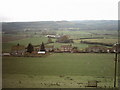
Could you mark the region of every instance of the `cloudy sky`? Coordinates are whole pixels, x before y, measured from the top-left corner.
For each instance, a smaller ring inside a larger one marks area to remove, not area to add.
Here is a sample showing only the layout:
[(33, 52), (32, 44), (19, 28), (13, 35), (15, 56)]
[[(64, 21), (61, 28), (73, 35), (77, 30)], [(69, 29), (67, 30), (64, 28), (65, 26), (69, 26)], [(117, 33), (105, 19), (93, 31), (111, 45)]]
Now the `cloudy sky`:
[(64, 20), (117, 20), (118, 18), (118, 1), (120, 0), (0, 0), (0, 20), (5, 21), (15, 22), (16, 21), (48, 21), (55, 20), (53, 21)]

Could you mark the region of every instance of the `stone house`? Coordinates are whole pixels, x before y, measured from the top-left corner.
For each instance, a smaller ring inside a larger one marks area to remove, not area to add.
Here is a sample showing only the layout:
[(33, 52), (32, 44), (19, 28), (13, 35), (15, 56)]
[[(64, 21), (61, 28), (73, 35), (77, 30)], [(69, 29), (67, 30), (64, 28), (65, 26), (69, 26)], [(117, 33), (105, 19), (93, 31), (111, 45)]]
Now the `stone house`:
[(71, 52), (73, 48), (72, 45), (63, 45), (60, 47), (60, 51), (63, 52)]
[(85, 51), (88, 52), (101, 53), (107, 52), (108, 50), (106, 47), (102, 46), (92, 46), (87, 48), (86, 47)]
[(45, 48), (46, 52), (50, 52), (54, 51), (54, 45), (46, 45)]
[(24, 55), (24, 54), (26, 51), (25, 46), (21, 45), (17, 44), (19, 45), (12, 46), (11, 51), (11, 55), (19, 56)]
[(117, 51), (119, 54), (120, 52), (120, 45), (116, 45), (118, 46), (113, 46), (110, 50), (110, 52), (114, 52), (113, 53)]

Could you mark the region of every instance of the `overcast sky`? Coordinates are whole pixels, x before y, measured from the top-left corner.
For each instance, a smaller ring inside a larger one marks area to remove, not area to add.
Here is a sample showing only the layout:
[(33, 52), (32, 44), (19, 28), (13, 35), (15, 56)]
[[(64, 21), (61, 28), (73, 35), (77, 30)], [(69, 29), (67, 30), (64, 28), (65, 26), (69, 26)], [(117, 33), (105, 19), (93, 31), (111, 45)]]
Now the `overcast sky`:
[(0, 0), (0, 19), (3, 21), (12, 21), (10, 22), (19, 21), (52, 21), (52, 20), (56, 21), (65, 20), (117, 20), (118, 18), (118, 1), (120, 0)]

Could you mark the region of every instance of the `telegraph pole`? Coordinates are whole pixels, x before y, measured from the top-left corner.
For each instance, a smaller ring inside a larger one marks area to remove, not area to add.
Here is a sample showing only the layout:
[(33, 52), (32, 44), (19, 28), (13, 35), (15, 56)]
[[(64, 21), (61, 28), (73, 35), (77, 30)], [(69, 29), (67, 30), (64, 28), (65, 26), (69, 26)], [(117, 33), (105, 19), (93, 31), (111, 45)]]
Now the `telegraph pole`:
[(116, 87), (116, 79), (117, 73), (116, 75), (117, 71), (117, 51), (118, 53), (117, 49), (118, 45), (117, 47), (118, 44), (115, 44), (116, 49), (115, 52), (115, 62), (114, 69), (115, 67), (114, 76), (114, 87)]

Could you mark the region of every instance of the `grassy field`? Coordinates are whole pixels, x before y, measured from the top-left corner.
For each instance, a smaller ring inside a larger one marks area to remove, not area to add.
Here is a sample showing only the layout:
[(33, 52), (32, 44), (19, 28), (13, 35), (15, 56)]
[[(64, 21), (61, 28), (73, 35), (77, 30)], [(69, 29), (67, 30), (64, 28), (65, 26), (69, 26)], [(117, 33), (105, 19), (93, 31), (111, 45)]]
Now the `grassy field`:
[[(22, 45), (26, 46), (30, 43), (32, 43), (34, 45), (39, 45), (43, 42), (46, 43), (48, 39), (49, 38), (47, 38), (43, 36), (41, 37), (35, 37), (27, 38), (19, 40), (11, 41), (7, 42), (3, 42), (2, 44), (3, 48), (2, 46), (3, 52), (9, 52), (10, 51), (12, 46), (19, 44), (18, 43)], [(112, 43), (112, 44), (117, 42), (117, 39), (85, 39), (85, 41), (97, 42), (108, 43)], [(78, 47), (79, 51), (81, 49), (84, 49), (88, 47), (90, 45), (80, 43), (81, 40), (74, 40), (74, 43), (72, 43), (73, 48), (74, 47)], [(54, 45), (55, 48), (60, 48), (61, 45), (67, 45), (71, 43), (66, 43), (68, 44), (64, 43), (51, 43), (47, 45)], [(51, 40), (55, 42), (57, 40), (53, 39)]]
[(46, 87), (50, 88), (65, 87), (73, 88), (80, 87), (85, 87), (88, 81), (91, 80), (95, 80), (100, 81), (98, 84), (99, 87), (113, 87), (114, 66), (114, 54), (91, 54), (93, 53), (85, 54), (81, 53), (77, 54), (73, 53), (53, 53), (47, 56), (38, 58), (24, 57), (3, 57), (3, 87)]
[[(18, 43), (22, 45), (26, 46), (30, 43), (32, 43), (34, 45), (40, 45), (43, 41), (45, 44), (48, 40), (49, 39), (44, 36), (40, 36), (42, 37), (34, 37), (22, 39), (13, 41), (5, 42), (2, 43), (3, 48), (2, 46), (3, 52), (9, 52), (10, 51), (12, 46), (19, 44)], [(79, 40), (78, 42), (72, 43), (73, 46), (78, 47), (78, 49), (82, 49), (88, 47), (88, 45), (86, 44), (80, 44)], [(61, 45), (66, 45), (66, 43), (52, 43), (47, 45), (54, 45), (55, 48), (60, 48)], [(53, 39), (51, 40), (55, 42), (56, 40), (57, 39)], [(67, 45), (70, 44), (69, 42)]]
[[(98, 83), (98, 87), (106, 88), (111, 88), (113, 87), (114, 69), (114, 54), (108, 54), (82, 53), (50, 53), (52, 54), (42, 57), (3, 57), (2, 62), (3, 60), (2, 66), (3, 64), (3, 87), (9, 88), (13, 87), (14, 88), (42, 88), (81, 88), (87, 86), (88, 81), (91, 80), (96, 80), (100, 83)], [(90, 37), (101, 37), (105, 37), (105, 39), (88, 39), (88, 41), (102, 42), (109, 43), (115, 43), (117, 40), (117, 31), (107, 31), (105, 30), (101, 32), (100, 30), (88, 30), (82, 31), (84, 30), (78, 31), (66, 31), (62, 30), (64, 31), (57, 31), (57, 34), (69, 35), (71, 39), (75, 39), (73, 44), (72, 42), (72, 46), (78, 47), (78, 49), (83, 49), (89, 46), (90, 45), (80, 43), (80, 38), (85, 37), (83, 38)], [(7, 39), (6, 41), (2, 43), (3, 49), (2, 47), (3, 52), (8, 52), (10, 51), (12, 46), (18, 44), (27, 46), (29, 44), (27, 43), (32, 43), (34, 45), (39, 45), (43, 42), (46, 43), (48, 39), (44, 36), (39, 34), (35, 35), (34, 32), (28, 32), (24, 34), (20, 33), (16, 35), (2, 35)], [(60, 48), (61, 45), (65, 45), (65, 43), (52, 43), (48, 45), (54, 45), (55, 48)], [(52, 41), (56, 42), (56, 39), (52, 39)], [(21, 36), (25, 36), (26, 38), (21, 38)]]
[[(8, 52), (10, 51), (12, 46), (18, 44), (19, 42), (19, 44), (27, 46), (29, 44), (27, 43), (32, 43), (34, 45), (39, 45), (43, 42), (46, 43), (48, 39), (47, 37), (46, 39), (46, 37), (38, 33), (37, 34), (36, 36), (34, 33), (35, 32), (26, 32), (28, 33), (18, 32), (20, 33), (9, 35), (11, 34), (3, 34), (3, 40), (6, 41), (2, 43), (3, 48), (3, 52)], [(88, 39), (88, 41), (102, 42), (109, 43), (116, 43), (117, 39), (117, 32), (118, 34), (117, 30), (113, 31), (115, 30), (112, 31), (104, 30), (101, 32), (101, 30), (88, 30), (72, 31), (63, 30), (59, 31), (56, 31), (57, 35), (58, 34), (68, 35), (70, 37), (68, 38), (75, 39), (79, 39), (83, 37), (85, 38), (88, 37), (90, 38), (92, 34), (92, 37), (103, 37), (106, 39)], [(73, 43), (73, 47), (74, 46), (78, 47), (78, 49), (82, 49), (88, 47), (88, 45), (86, 44), (82, 44), (81, 45), (80, 40), (74, 40), (75, 43)], [(58, 48), (65, 43), (61, 44), (62, 43), (53, 43), (55, 44), (50, 44), (53, 45), (57, 48)], [(55, 42), (57, 40), (55, 39), (51, 39)], [(28, 35), (30, 37), (25, 37)], [(97, 35), (94, 34), (99, 34)], [(105, 35), (106, 34), (108, 35)]]
[(3, 48), (2, 46), (2, 48), (4, 52), (6, 52), (10, 51), (12, 46), (15, 45), (17, 45), (19, 43), (21, 45), (25, 45), (26, 46), (30, 43), (32, 43), (32, 45), (39, 45), (43, 42), (46, 43), (48, 39), (43, 36), (39, 37), (34, 37), (22, 39), (13, 41), (7, 42), (2, 43)]
[(74, 39), (79, 38), (90, 38), (92, 34), (92, 37), (98, 37), (111, 38), (109, 39), (113, 38), (115, 39), (119, 36), (117, 36), (118, 32), (117, 30), (101, 30), (103, 31), (99, 30), (87, 30), (73, 31), (68, 31), (62, 30), (64, 31), (57, 31), (58, 34), (63, 34), (71, 36), (69, 37)]

